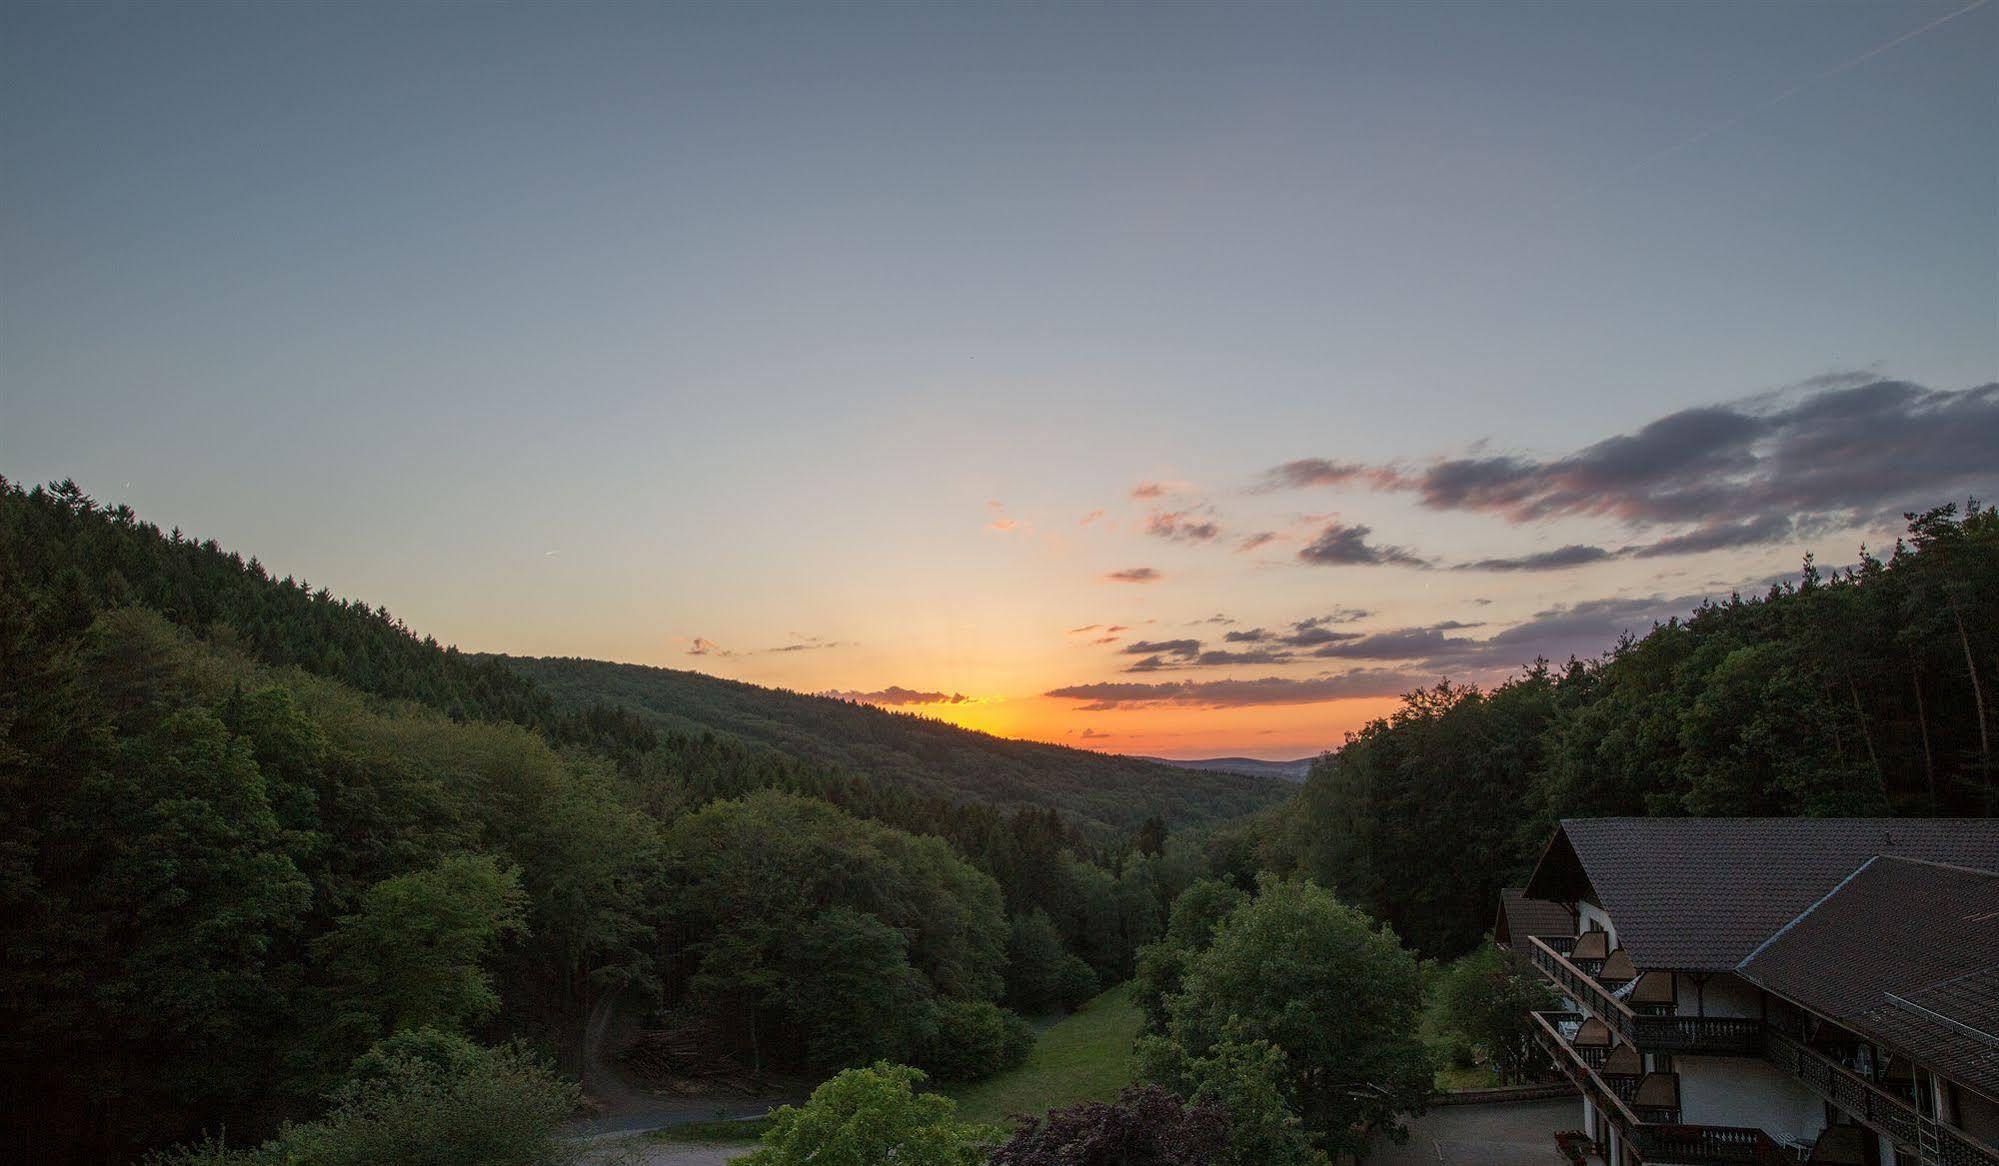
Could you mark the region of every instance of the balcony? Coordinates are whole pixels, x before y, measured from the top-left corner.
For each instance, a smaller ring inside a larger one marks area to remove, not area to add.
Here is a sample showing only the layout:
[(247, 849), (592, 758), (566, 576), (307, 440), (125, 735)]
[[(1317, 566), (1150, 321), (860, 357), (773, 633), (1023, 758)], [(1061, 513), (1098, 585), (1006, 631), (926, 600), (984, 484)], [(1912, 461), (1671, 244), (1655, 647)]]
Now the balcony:
[(1851, 1071), (1841, 1063), (1774, 1027), (1766, 1035), (1766, 1058), (1858, 1121), (1917, 1151), (1917, 1160), (1927, 1166), (1999, 1166), (1999, 1149), (1928, 1117), (1909, 1102)]
[(1579, 1030), (1588, 1020), (1578, 1013), (1534, 1013), (1537, 1040), (1560, 1071), (1591, 1099), (1648, 1166), (1675, 1164), (1752, 1163), (1762, 1166), (1796, 1166), (1798, 1155), (1777, 1144), (1760, 1129), (1680, 1124), (1677, 1085), (1670, 1074), (1627, 1075), (1616, 1079), (1597, 1072), (1563, 1034), (1563, 1027), (1572, 1024)]
[(1528, 937), (1528, 957), (1560, 990), (1602, 1021), (1618, 1036), (1648, 1052), (1754, 1056), (1762, 1052), (1762, 1022), (1756, 1019), (1653, 1015), (1639, 1012), (1541, 937)]

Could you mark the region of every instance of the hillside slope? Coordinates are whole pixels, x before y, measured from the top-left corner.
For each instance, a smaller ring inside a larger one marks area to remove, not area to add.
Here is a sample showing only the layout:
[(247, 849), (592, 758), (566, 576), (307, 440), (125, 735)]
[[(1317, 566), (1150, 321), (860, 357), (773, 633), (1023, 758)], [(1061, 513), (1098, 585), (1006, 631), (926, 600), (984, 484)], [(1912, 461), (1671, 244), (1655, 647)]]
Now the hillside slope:
[(1315, 756), (1285, 761), (1273, 761), (1244, 757), (1228, 757), (1196, 759), (1142, 758), (1185, 770), (1228, 773), (1302, 784), (1316, 760)]
[(498, 659), (570, 711), (603, 704), (629, 712), (665, 731), (711, 731), (776, 748), (799, 758), (846, 767), (879, 781), (891, 782), (956, 802), (976, 800), (1002, 805), (1052, 807), (1093, 822), (1128, 828), (1156, 815), (1173, 827), (1245, 815), (1289, 798), (1287, 784), (1234, 774), (1177, 769), (1155, 762), (995, 737), (922, 717), (675, 670), (570, 658), (503, 657)]

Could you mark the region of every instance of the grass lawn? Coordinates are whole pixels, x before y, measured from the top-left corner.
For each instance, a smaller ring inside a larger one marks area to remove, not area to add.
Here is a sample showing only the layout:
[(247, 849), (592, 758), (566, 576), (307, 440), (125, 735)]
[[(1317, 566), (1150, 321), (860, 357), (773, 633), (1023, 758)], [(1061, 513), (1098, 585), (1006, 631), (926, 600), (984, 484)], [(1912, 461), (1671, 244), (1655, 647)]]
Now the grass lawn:
[(727, 1144), (756, 1142), (770, 1125), (767, 1117), (743, 1121), (702, 1121), (679, 1123), (651, 1131), (646, 1135), (650, 1140), (671, 1144)]
[(1042, 1032), (1026, 1061), (1019, 1067), (975, 1083), (947, 1088), (944, 1092), (959, 1102), (959, 1119), (998, 1123), (1015, 1113), (1041, 1114), (1048, 1109), (1089, 1100), (1111, 1100), (1133, 1079), (1132, 1046), (1143, 1020), (1126, 984), (1100, 994), (1072, 1015)]

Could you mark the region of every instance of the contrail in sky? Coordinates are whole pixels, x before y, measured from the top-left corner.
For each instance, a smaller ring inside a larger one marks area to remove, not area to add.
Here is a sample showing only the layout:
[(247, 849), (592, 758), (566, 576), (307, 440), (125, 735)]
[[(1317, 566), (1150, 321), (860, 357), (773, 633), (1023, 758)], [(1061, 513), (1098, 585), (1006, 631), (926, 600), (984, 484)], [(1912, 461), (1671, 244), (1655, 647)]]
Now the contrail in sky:
[(1783, 103), (1810, 87), (1853, 68), (1904, 43), (1921, 36), (1949, 22), (1986, 5), (1991, 0), (1973, 0), (1973, 2), (1904, 33), (1809, 77), (1762, 101), (1715, 122), (1673, 145), (1643, 159), (1628, 168), (1628, 174), (1654, 165), (1745, 122), (1758, 113)]

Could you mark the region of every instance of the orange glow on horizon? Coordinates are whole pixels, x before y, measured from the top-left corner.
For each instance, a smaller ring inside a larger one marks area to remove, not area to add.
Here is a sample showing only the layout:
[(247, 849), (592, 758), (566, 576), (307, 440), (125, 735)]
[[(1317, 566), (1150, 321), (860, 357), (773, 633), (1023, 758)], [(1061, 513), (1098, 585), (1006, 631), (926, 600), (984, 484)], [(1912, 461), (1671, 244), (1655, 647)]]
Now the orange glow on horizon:
[(1144, 706), (1085, 712), (1076, 701), (1037, 696), (1022, 698), (991, 698), (905, 709), (964, 728), (1003, 737), (1120, 754), (1189, 758), (1235, 755), (1284, 760), (1313, 755), (1340, 746), (1348, 732), (1392, 711), (1400, 702), (1396, 697), (1362, 698), (1312, 704), (1213, 708), (1207, 707)]

